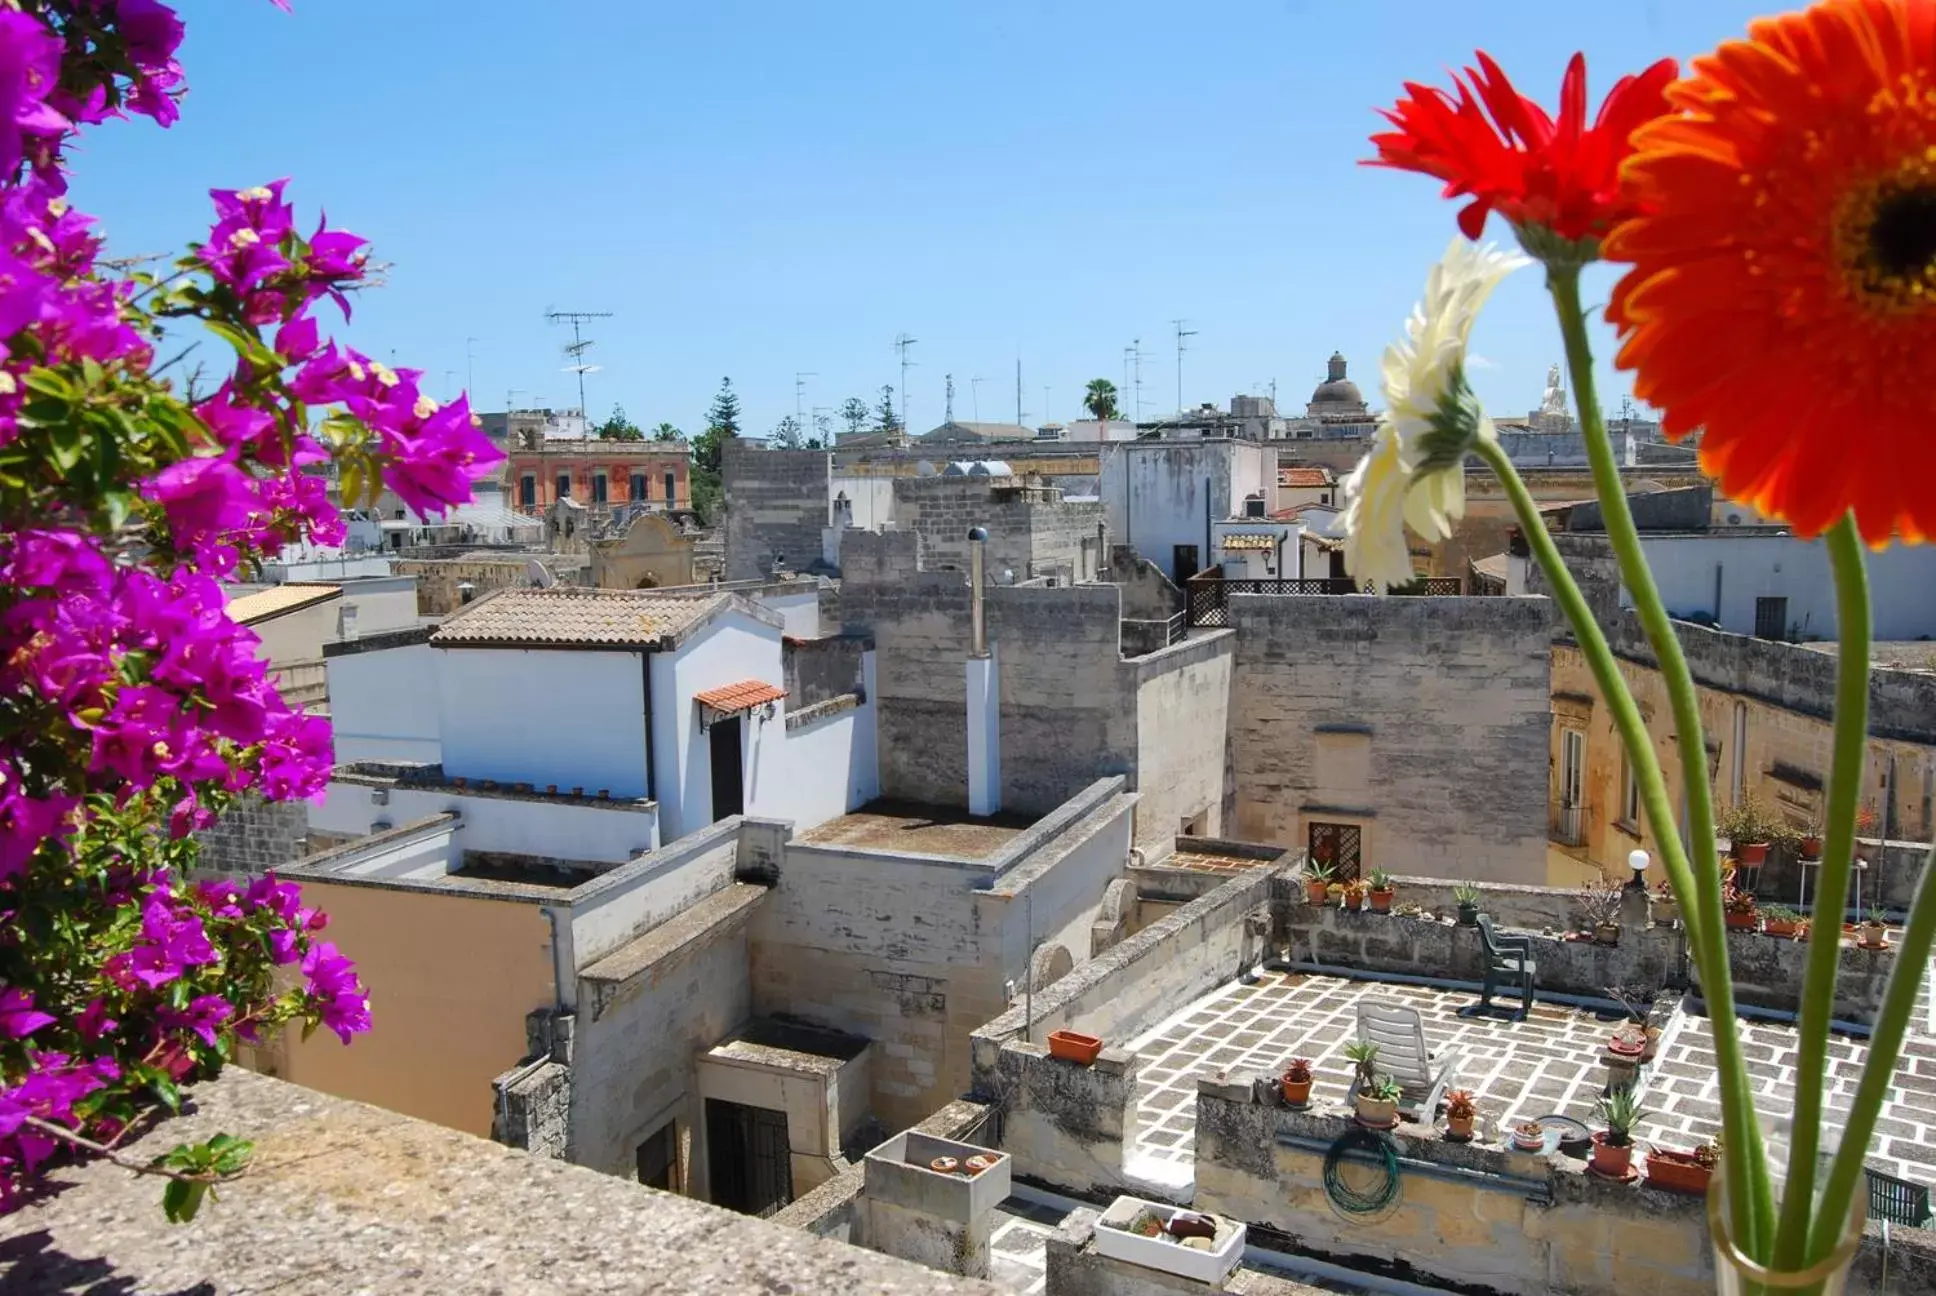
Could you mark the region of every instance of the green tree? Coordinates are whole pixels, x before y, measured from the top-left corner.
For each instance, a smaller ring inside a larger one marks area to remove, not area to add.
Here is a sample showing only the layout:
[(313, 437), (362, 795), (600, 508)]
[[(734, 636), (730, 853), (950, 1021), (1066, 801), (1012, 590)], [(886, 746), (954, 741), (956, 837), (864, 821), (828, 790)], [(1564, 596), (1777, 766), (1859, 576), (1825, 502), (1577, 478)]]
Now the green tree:
[(806, 442), (807, 448), (822, 449), (831, 447), (835, 441), (831, 420), (826, 414), (816, 413), (812, 415), (813, 432)]
[(870, 414), (868, 407), (864, 401), (857, 397), (848, 397), (838, 408), (838, 416), (844, 422), (848, 435), (859, 435), (865, 430)]
[(644, 434), (626, 415), (622, 405), (615, 404), (611, 415), (594, 429), (594, 435), (600, 439), (631, 441), (642, 440)]
[(782, 418), (769, 435), (767, 439), (769, 446), (780, 449), (798, 449), (804, 446), (803, 428), (799, 420), (794, 416), (789, 415)]
[(1094, 418), (1100, 421), (1107, 421), (1118, 417), (1118, 392), (1113, 383), (1105, 378), (1095, 378), (1087, 384), (1084, 405)]
[(661, 442), (677, 441), (683, 438), (683, 432), (670, 422), (663, 421), (652, 429), (652, 439)]
[(896, 430), (899, 426), (893, 404), (894, 388), (890, 385), (882, 385), (880, 400), (874, 411), (875, 425), (876, 430), (890, 433)]
[(742, 434), (740, 401), (733, 389), (730, 377), (723, 379), (719, 390), (708, 412), (708, 430), (718, 433), (721, 437), (736, 437)]

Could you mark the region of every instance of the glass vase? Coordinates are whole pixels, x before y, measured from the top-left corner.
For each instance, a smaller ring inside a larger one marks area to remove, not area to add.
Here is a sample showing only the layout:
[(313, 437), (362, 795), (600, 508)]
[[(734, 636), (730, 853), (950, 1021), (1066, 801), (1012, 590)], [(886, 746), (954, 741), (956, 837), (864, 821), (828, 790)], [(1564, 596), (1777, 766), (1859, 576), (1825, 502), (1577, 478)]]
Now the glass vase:
[(1795, 1271), (1770, 1269), (1747, 1257), (1737, 1248), (1731, 1235), (1725, 1175), (1717, 1165), (1707, 1197), (1707, 1212), (1715, 1269), (1715, 1290), (1719, 1296), (1842, 1296), (1866, 1227), (1867, 1186), (1859, 1182), (1842, 1235), (1832, 1253), (1811, 1266)]

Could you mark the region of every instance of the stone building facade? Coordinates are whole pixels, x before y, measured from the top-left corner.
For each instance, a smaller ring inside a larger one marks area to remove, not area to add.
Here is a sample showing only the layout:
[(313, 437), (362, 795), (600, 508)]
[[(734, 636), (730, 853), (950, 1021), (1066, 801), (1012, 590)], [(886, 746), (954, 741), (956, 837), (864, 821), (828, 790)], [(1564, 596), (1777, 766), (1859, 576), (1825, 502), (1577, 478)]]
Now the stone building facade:
[(1506, 882), (1545, 882), (1549, 656), (1547, 610), (1543, 600), (1496, 598), (1396, 598), (1238, 595), (1229, 600), (1236, 649), (1230, 723), (1235, 838), (1334, 853), (1333, 863), (1359, 867)]
[(832, 456), (826, 451), (769, 449), (741, 438), (728, 438), (722, 444), (722, 477), (725, 507), (725, 580), (765, 579), (778, 568), (806, 571), (821, 555), (824, 529), (830, 524), (830, 483)]

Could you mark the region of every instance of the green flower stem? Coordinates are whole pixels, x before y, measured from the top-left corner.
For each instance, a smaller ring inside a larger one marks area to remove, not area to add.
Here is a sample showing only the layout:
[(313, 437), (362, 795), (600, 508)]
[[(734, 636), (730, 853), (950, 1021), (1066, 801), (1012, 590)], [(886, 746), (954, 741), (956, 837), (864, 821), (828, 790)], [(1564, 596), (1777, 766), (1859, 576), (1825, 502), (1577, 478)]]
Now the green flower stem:
[[(1608, 706), (1624, 745), (1633, 756), (1631, 762), (1636, 782), (1649, 822), (1655, 826), (1663, 865), (1677, 894), (1686, 895), (1691, 891), (1689, 865), (1679, 839), (1671, 832), (1660, 832), (1660, 825), (1673, 823), (1673, 813), (1664, 778), (1636, 703), (1619, 672), (1618, 665), (1603, 631), (1546, 528), (1537, 505), (1505, 451), (1495, 441), (1481, 440), (1474, 450), (1502, 483), (1528, 542), (1574, 632), (1584, 657)], [(1683, 916), (1691, 922), (1691, 908)]]
[[(1723, 1158), (1736, 1243), (1748, 1256), (1764, 1262), (1770, 1257), (1775, 1214), (1764, 1149), (1740, 1042), (1728, 956), (1709, 777), (1697, 697), (1681, 646), (1646, 563), (1599, 407), (1576, 263), (1547, 266), (1547, 284), (1561, 327), (1584, 441), (1608, 535), (1623, 579), (1655, 656), (1671, 702), (1680, 750), (1694, 889), (1700, 900), (1688, 917), (1689, 934), (1710, 1016), (1717, 1060), (1727, 1153)], [(1677, 832), (1672, 816), (1656, 820), (1649, 811), (1657, 840), (1669, 839)], [(1684, 909), (1690, 907), (1677, 885)], [(1638, 755), (1630, 743), (1630, 760)]]
[(1918, 990), (1936, 941), (1936, 852), (1934, 847), (1924, 867), (1894, 958), (1894, 965), (1851, 1107), (1810, 1234), (1809, 1255), (1826, 1256), (1838, 1240), (1854, 1196), (1884, 1099), (1889, 1093)]
[[(1824, 844), (1800, 1006), (1796, 1093), (1791, 1153), (1774, 1256), (1777, 1267), (1793, 1270), (1807, 1267), (1821, 1127), (1829, 1032), (1842, 936), (1840, 919), (1845, 907), (1852, 869), (1854, 826), (1868, 726), (1871, 611), (1864, 550), (1852, 517), (1845, 517), (1829, 530), (1826, 537), (1837, 589), (1839, 650), (1833, 745)], [(1832, 1198), (1823, 1200), (1823, 1218), (1839, 1222), (1848, 1207), (1844, 1197), (1838, 1211)], [(1844, 1139), (1845, 1143), (1866, 1150), (1867, 1140)]]

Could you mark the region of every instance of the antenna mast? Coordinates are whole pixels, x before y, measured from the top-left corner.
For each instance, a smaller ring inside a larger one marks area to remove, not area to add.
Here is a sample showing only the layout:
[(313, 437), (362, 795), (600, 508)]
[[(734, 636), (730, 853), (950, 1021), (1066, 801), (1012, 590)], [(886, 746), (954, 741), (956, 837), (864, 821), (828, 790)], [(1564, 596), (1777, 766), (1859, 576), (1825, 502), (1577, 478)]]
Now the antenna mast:
[(944, 375), (945, 406), (944, 423), (949, 424), (954, 423), (953, 402), (955, 394), (955, 385), (952, 373)]
[(547, 311), (547, 320), (552, 323), (570, 322), (574, 340), (563, 348), (573, 361), (565, 370), (577, 373), (580, 402), (579, 412), (589, 434), (590, 422), (585, 396), (585, 373), (597, 370), (599, 366), (587, 364), (583, 356), (596, 343), (582, 337), (582, 323), (594, 319), (611, 318), (612, 311)]
[(899, 355), (901, 375), (901, 393), (902, 399), (901, 426), (904, 441), (910, 434), (911, 424), (909, 416), (910, 398), (908, 387), (907, 370), (917, 362), (910, 361), (908, 353), (910, 348), (919, 341), (904, 331), (895, 338), (893, 345)]
[(978, 397), (979, 385), (988, 379), (984, 377), (971, 377), (971, 396), (973, 413), (975, 421), (979, 423), (979, 408)]
[(795, 420), (800, 426), (802, 437), (806, 434), (804, 395), (807, 379), (818, 376), (817, 372), (809, 371), (796, 371), (795, 376), (796, 398), (796, 409)]
[(1023, 388), (1022, 363), (1019, 357), (1016, 362), (1016, 422), (1018, 426), (1024, 426)]
[(1183, 400), (1183, 358), (1186, 351), (1186, 338), (1198, 335), (1197, 331), (1187, 328), (1189, 321), (1185, 319), (1172, 320), (1175, 329), (1176, 343), (1177, 397), (1178, 418), (1181, 419), (1184, 407)]

